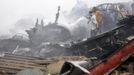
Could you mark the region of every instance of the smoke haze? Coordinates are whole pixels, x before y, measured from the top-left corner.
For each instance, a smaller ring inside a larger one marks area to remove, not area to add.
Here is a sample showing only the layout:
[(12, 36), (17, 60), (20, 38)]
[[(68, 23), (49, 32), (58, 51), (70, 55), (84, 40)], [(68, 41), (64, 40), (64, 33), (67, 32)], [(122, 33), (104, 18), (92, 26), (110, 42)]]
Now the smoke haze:
[[(1, 10), (0, 17), (0, 35), (6, 35), (13, 34), (19, 32), (25, 33), (24, 32), (25, 29), (33, 27), (33, 26), (35, 22), (36, 18), (40, 18), (41, 19), (43, 18), (45, 23), (47, 24), (49, 22), (53, 22), (55, 18), (55, 14), (57, 10), (57, 8), (60, 4), (61, 8), (61, 12), (67, 13), (71, 11), (71, 10), (77, 2), (78, 1), (82, 1), (86, 3), (88, 7), (89, 9), (89, 7), (103, 3), (110, 2), (126, 2), (131, 0), (65, 0), (67, 1), (59, 0), (0, 0), (0, 12)], [(64, 22), (64, 25), (66, 25), (71, 28), (73, 26), (68, 26), (67, 22), (66, 21), (62, 15), (61, 13), (60, 19), (61, 18), (59, 22)]]

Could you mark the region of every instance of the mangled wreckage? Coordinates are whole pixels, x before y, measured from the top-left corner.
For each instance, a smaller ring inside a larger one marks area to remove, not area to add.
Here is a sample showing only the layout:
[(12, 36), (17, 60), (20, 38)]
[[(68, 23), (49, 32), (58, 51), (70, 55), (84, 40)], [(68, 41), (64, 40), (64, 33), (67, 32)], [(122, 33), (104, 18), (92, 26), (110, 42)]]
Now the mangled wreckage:
[[(69, 61), (65, 62), (61, 70), (60, 74), (63, 75), (103, 75), (111, 73), (114, 69), (115, 69), (129, 57), (134, 54), (134, 49), (133, 51), (134, 45), (134, 39), (133, 41), (134, 36), (132, 35), (134, 35), (133, 30), (134, 32), (134, 16), (130, 15), (128, 15), (124, 17), (124, 15), (120, 13), (122, 20), (118, 20), (117, 27), (116, 27), (111, 30), (107, 32), (102, 33), (96, 36), (94, 36), (90, 38), (85, 41), (82, 41), (82, 42), (72, 46), (71, 48), (73, 48), (70, 50), (77, 50), (76, 53), (74, 52), (76, 55), (80, 53), (83, 53), (87, 57), (90, 59), (86, 61)], [(109, 7), (107, 6), (112, 4), (106, 4), (105, 7)], [(105, 10), (108, 11), (112, 11), (110, 10)], [(101, 4), (100, 6), (102, 6)]]
[[(133, 27), (134, 22), (133, 24), (134, 16), (130, 16), (123, 20), (124, 21), (125, 21), (124, 25), (118, 28), (113, 30), (113, 31), (97, 36), (93, 38), (88, 39), (88, 41), (75, 45), (75, 50), (79, 50), (77, 52), (79, 52), (81, 48), (82, 51), (83, 49), (86, 50), (84, 54), (90, 59), (86, 61), (69, 61), (64, 64), (62, 69), (61, 71), (61, 75), (80, 75), (84, 74), (89, 75), (103, 75), (109, 73), (116, 68), (123, 62), (131, 55), (133, 55), (134, 51), (133, 52), (134, 45), (134, 41), (132, 40), (133, 36), (133, 32), (131, 32), (132, 31), (134, 30)], [(130, 33), (129, 30), (127, 29), (131, 29), (130, 30)], [(130, 25), (129, 26), (125, 26), (128, 25)], [(124, 32), (125, 29), (125, 34)], [(128, 31), (129, 33), (127, 33)], [(77, 54), (79, 53), (75, 53)], [(130, 26), (130, 28), (129, 27)]]
[[(101, 9), (102, 13), (105, 14), (105, 20), (104, 24), (101, 28), (103, 31), (100, 33), (93, 32), (93, 34), (90, 38), (89, 36), (78, 41), (74, 41), (70, 42), (71, 33), (65, 28), (61, 26), (58, 26), (58, 22), (57, 24), (59, 14), (60, 6), (56, 15), (55, 23), (50, 23), (48, 26), (44, 27), (43, 25), (43, 21), (42, 21), (40, 26), (38, 23), (38, 19), (37, 22), (36, 27), (30, 30), (26, 30), (29, 35), (31, 44), (32, 44), (32, 49), (36, 50), (35, 54), (36, 53), (44, 53), (41, 55), (44, 55), (45, 59), (42, 57), (43, 58), (25, 57), (18, 55), (6, 54), (0, 57), (0, 63), (3, 65), (0, 65), (0, 69), (1, 69), (0, 73), (8, 75), (11, 75), (16, 73), (24, 69), (32, 69), (36, 68), (42, 71), (46, 74), (59, 75), (57, 74), (64, 75), (101, 75), (108, 74), (114, 70), (130, 56), (134, 54), (134, 25), (134, 16), (132, 15), (124, 15), (118, 10), (113, 10), (113, 9), (117, 9), (119, 7), (116, 5), (110, 4), (106, 4), (96, 7), (100, 9)], [(50, 37), (53, 35), (48, 35), (49, 31), (57, 37)], [(92, 17), (88, 16), (89, 22), (87, 23), (91, 23), (92, 20), (90, 18)], [(107, 14), (110, 12), (114, 12), (113, 13), (112, 15)], [(115, 14), (118, 16), (111, 18), (111, 16), (115, 15)], [(64, 34), (65, 37), (60, 36), (60, 34)], [(47, 34), (41, 35), (41, 34), (43, 32)], [(58, 41), (62, 41), (62, 45), (61, 42), (57, 44)], [(45, 37), (47, 39), (45, 39), (41, 37)], [(59, 55), (59, 57), (53, 57), (56, 56)], [(65, 41), (68, 43), (63, 43)], [(111, 24), (110, 20), (111, 21), (113, 22)], [(51, 57), (52, 58), (47, 58), (47, 57)], [(56, 68), (52, 67), (55, 66)], [(53, 41), (52, 42), (52, 43), (49, 42)], [(45, 53), (42, 52), (46, 51), (45, 52)], [(40, 39), (37, 38), (39, 37)], [(60, 37), (61, 39), (58, 38)], [(46, 43), (41, 43), (44, 42)], [(39, 50), (41, 51), (36, 51)]]

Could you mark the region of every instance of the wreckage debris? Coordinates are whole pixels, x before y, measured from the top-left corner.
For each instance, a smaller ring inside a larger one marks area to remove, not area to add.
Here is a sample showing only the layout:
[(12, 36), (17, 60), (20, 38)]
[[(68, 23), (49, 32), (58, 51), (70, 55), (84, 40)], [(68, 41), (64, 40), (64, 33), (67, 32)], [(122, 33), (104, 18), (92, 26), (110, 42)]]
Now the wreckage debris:
[[(116, 55), (116, 52), (125, 46), (125, 50), (126, 48), (125, 44), (126, 45), (128, 45), (128, 42), (132, 40), (133, 40), (134, 32), (133, 34), (134, 28), (133, 29), (134, 20), (134, 16), (125, 16), (127, 17), (122, 20), (121, 20), (115, 29), (110, 29), (110, 31), (107, 31), (98, 35), (96, 35), (90, 38), (86, 38), (86, 40), (83, 40), (76, 43), (70, 44), (72, 45), (66, 48), (62, 47), (67, 51), (70, 52), (70, 56), (66, 56), (49, 58), (44, 59), (35, 57), (28, 57), (18, 55), (6, 54), (2, 54), (0, 58), (0, 73), (4, 75), (13, 75), (18, 73), (18, 74), (22, 73), (21, 74), (31, 71), (31, 73), (37, 72), (47, 74), (58, 75), (61, 68), (64, 62), (67, 61), (67, 66), (69, 63), (69, 68), (65, 66), (65, 71), (60, 71), (64, 74), (62, 75), (76, 75), (76, 72), (78, 73), (77, 75), (81, 75), (81, 72), (90, 74), (91, 72), (92, 74), (90, 75), (95, 75), (102, 74), (107, 73), (109, 70), (109, 68), (106, 68), (105, 65), (107, 65), (106, 62), (111, 59), (108, 59), (109, 55), (113, 54), (114, 52)], [(65, 28), (61, 26), (58, 26), (58, 19), (60, 7), (59, 7), (55, 22), (56, 23), (49, 24), (49, 26), (46, 26), (46, 29), (45, 28), (43, 25), (43, 20), (41, 21), (41, 25), (38, 24), (38, 20), (37, 19), (36, 26), (36, 27), (29, 30), (26, 32), (29, 34), (32, 45), (33, 44), (37, 47), (43, 42), (45, 42), (49, 40), (50, 42), (56, 39), (53, 39), (55, 38), (50, 39), (51, 35), (48, 35), (49, 36), (47, 40), (43, 41), (41, 41), (45, 39), (43, 37), (42, 40), (39, 40), (37, 35), (35, 39), (33, 35), (40, 34), (41, 37), (42, 35), (42, 29), (44, 33), (48, 28), (48, 33), (50, 28), (52, 30), (51, 34), (52, 33), (56, 32), (53, 30), (57, 29), (56, 31), (59, 32), (58, 30), (66, 31), (65, 33), (69, 34), (68, 38), (67, 38), (66, 42), (67, 41), (71, 39), (68, 39), (70, 36), (70, 32)], [(133, 73), (132, 67), (132, 64), (128, 64), (128, 71)], [(110, 66), (112, 66), (114, 65), (114, 70), (115, 68), (115, 64), (118, 65), (120, 64), (123, 62), (121, 62), (118, 64), (116, 62), (111, 64)], [(99, 71), (95, 71), (96, 67), (97, 65), (97, 67), (102, 66)], [(60, 41), (61, 41), (65, 42), (64, 37), (60, 36), (64, 39), (62, 41), (61, 38), (58, 42)], [(76, 61), (78, 61), (78, 63), (74, 62), (71, 62), (71, 60)], [(87, 56), (85, 57), (81, 57), (80, 55)], [(70, 71), (74, 74), (69, 74)], [(102, 70), (103, 69), (104, 70), (103, 73), (100, 70)], [(56, 41), (52, 43), (58, 43)], [(90, 58), (95, 58), (90, 60), (89, 61)], [(127, 55), (124, 54), (126, 58)], [(79, 70), (79, 74), (77, 71), (77, 70)], [(83, 62), (84, 60), (84, 65), (83, 64), (82, 60)], [(64, 70), (64, 65), (63, 68), (62, 70)], [(37, 50), (39, 49), (41, 48), (37, 48)], [(94, 70), (94, 66), (95, 64), (95, 68)], [(59, 39), (59, 37), (56, 38)], [(127, 46), (130, 47), (130, 46), (131, 45)], [(54, 54), (56, 52), (55, 50)], [(82, 65), (81, 63), (79, 62), (82, 62)], [(87, 68), (85, 69), (84, 69), (85, 67)], [(60, 33), (58, 34), (61, 35)], [(49, 43), (48, 46), (50, 45)], [(109, 67), (109, 65), (107, 66), (108, 67)], [(71, 71), (76, 71), (74, 72)], [(88, 68), (87, 66), (88, 64)], [(67, 73), (66, 71), (67, 69)]]
[[(101, 61), (101, 62), (97, 64), (95, 63), (92, 67), (88, 68), (85, 68), (83, 65), (86, 65), (84, 62), (82, 66), (80, 65), (82, 64), (78, 64), (78, 65), (82, 67), (80, 67), (76, 66), (77, 64), (77, 63), (73, 64), (71, 62), (69, 63), (65, 63), (61, 71), (61, 75), (65, 73), (65, 75), (82, 75), (102, 75), (111, 73), (114, 69), (115, 69), (121, 64), (127, 60), (134, 52), (133, 47), (134, 49), (134, 41), (133, 37), (134, 33), (133, 34), (134, 29), (133, 28), (134, 20), (134, 16), (128, 16), (119, 22), (119, 26), (122, 26), (114, 29), (109, 32), (107, 32), (103, 34), (97, 36), (89, 39), (87, 41), (79, 43), (79, 44), (72, 48), (78, 47), (80, 46), (79, 51), (80, 49), (80, 48), (85, 47), (85, 45), (88, 45), (88, 49), (94, 52), (89, 52), (88, 56), (89, 54), (92, 58), (93, 57), (97, 55), (100, 55), (98, 56), (97, 57), (97, 61)], [(133, 64), (129, 64), (128, 67), (128, 71), (132, 73), (133, 75), (133, 67), (131, 67), (129, 66)], [(90, 71), (88, 72), (90, 73), (85, 72), (85, 70), (83, 70), (83, 68)], [(107, 43), (107, 40), (106, 39), (112, 40)], [(92, 50), (92, 49), (94, 45), (96, 49)], [(98, 46), (103, 50), (98, 49), (97, 50)], [(70, 66), (70, 69), (65, 69), (69, 67)], [(81, 73), (77, 74), (77, 72), (78, 71)], [(83, 48), (83, 50), (86, 50), (86, 47), (85, 49)], [(119, 31), (118, 32), (118, 33), (115, 32)], [(97, 46), (95, 45), (96, 43), (97, 45)], [(69, 64), (70, 64), (71, 65), (67, 65)], [(110, 50), (111, 48), (111, 52)], [(73, 66), (73, 70), (72, 68)], [(123, 33), (124, 32), (126, 33)], [(111, 37), (112, 36), (114, 37)], [(105, 44), (106, 43), (108, 44)], [(106, 51), (108, 52), (105, 52)], [(92, 56), (91, 55), (92, 53)]]
[[(7, 54), (2, 54), (4, 55), (0, 57), (0, 74), (5, 75), (12, 75), (17, 74), (17, 75), (21, 73), (23, 75), (23, 70), (29, 73), (29, 71), (37, 71), (39, 70), (45, 74), (47, 73), (56, 74), (57, 74), (61, 67), (64, 62), (68, 60), (77, 60), (75, 61), (80, 60), (78, 61), (82, 60), (86, 60), (87, 58), (83, 56), (73, 56), (59, 57), (49, 58), (45, 59), (34, 57), (23, 56), (11, 54), (5, 53)], [(53, 67), (54, 65), (55, 67), (55, 68)], [(34, 70), (35, 69), (37, 70)]]

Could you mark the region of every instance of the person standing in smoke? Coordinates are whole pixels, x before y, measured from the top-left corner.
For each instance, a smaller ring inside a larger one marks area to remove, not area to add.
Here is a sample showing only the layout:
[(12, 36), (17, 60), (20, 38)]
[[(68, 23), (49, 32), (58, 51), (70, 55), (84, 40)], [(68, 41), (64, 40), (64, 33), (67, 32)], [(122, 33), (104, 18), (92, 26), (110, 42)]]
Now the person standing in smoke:
[(103, 23), (103, 15), (101, 11), (96, 7), (92, 7), (94, 8), (89, 12), (91, 15), (91, 23), (92, 21), (91, 26), (91, 36), (93, 36), (97, 34), (99, 34), (103, 31), (101, 31), (101, 27)]

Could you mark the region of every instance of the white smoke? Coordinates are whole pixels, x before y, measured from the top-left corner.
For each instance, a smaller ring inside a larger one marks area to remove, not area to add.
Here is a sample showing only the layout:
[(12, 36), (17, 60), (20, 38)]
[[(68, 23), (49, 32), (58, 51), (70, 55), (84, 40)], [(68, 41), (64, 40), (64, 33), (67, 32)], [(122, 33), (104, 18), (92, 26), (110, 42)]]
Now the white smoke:
[[(11, 32), (10, 30), (17, 30), (13, 32), (14, 34), (14, 32), (18, 32), (18, 30), (15, 29), (19, 27), (14, 27), (17, 25), (15, 25), (17, 21), (25, 17), (25, 16), (29, 16), (29, 15), (33, 17), (34, 17), (34, 23), (37, 17), (33, 15), (30, 14), (38, 14), (40, 17), (40, 14), (46, 18), (42, 18), (47, 22), (45, 22), (46, 24), (51, 21), (52, 22), (53, 22), (55, 17), (55, 13), (57, 12), (57, 8), (60, 4), (61, 8), (61, 13), (64, 12), (64, 14), (60, 16), (59, 22), (64, 24), (65, 26), (66, 24), (66, 27), (70, 28), (74, 27), (70, 25), (69, 24), (70, 21), (73, 17), (74, 16), (76, 18), (72, 21), (74, 22), (75, 21), (82, 16), (83, 16), (83, 13), (86, 12), (88, 9), (89, 8), (93, 6), (95, 6), (102, 3), (106, 3), (111, 2), (109, 3), (120, 2), (127, 2), (131, 0), (70, 0), (65, 1), (61, 0), (10, 0), (12, 1), (8, 0), (1, 0), (0, 3), (0, 11), (1, 9), (0, 18), (0, 26), (1, 24), (0, 31), (0, 35), (5, 34), (11, 34)], [(66, 16), (71, 13), (71, 11), (74, 6), (75, 6), (75, 9), (77, 9), (76, 13), (74, 12), (73, 16), (69, 17), (69, 19), (64, 18)], [(77, 2), (80, 1), (81, 1), (81, 3), (77, 5)], [(20, 26), (20, 28), (25, 28), (21, 26)], [(74, 15), (74, 14), (78, 13), (76, 14), (78, 15)], [(84, 15), (87, 14), (87, 13), (84, 14)], [(87, 8), (86, 6), (87, 4)], [(86, 8), (87, 10), (85, 10)], [(82, 12), (83, 10), (84, 12)], [(33, 21), (33, 18), (32, 19)]]

